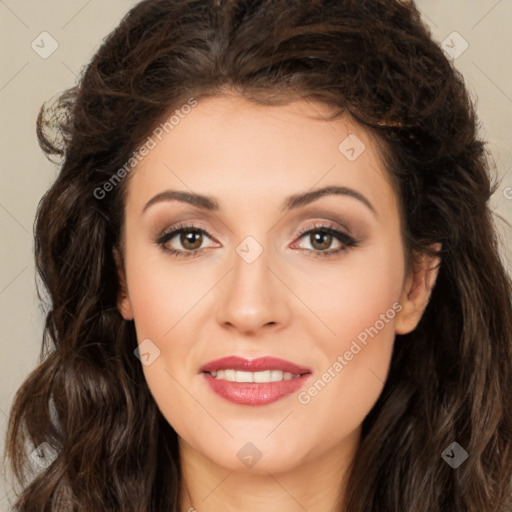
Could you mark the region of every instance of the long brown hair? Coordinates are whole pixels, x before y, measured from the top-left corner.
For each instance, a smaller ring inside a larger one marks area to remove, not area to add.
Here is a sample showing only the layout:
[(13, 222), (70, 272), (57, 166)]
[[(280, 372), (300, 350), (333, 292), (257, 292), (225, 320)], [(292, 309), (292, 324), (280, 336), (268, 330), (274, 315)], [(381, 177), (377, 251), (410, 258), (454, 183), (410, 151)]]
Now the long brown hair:
[[(103, 43), (82, 74), (77, 85), (59, 96), (58, 101), (42, 108), (37, 122), (40, 145), (48, 155), (61, 156), (60, 174), (39, 205), (35, 227), (35, 255), (38, 274), (49, 297), (40, 363), (16, 393), (9, 421), (6, 455), (19, 488), (15, 511), (88, 511), (157, 512), (178, 510), (180, 472), (176, 433), (157, 409), (134, 353), (137, 343), (133, 322), (124, 321), (115, 306), (119, 286), (112, 249), (120, 244), (127, 177), (99, 194), (164, 118), (191, 98), (198, 100), (230, 90), (261, 104), (280, 105), (301, 98), (333, 106), (334, 114), (346, 112), (374, 134), (382, 146), (387, 169), (397, 186), (403, 214), (404, 238), (408, 255), (427, 253), (431, 244), (442, 242), (441, 265), (429, 305), (415, 331), (396, 337), (390, 372), (381, 396), (365, 419), (361, 444), (350, 472), (346, 512), (487, 512), (512, 510), (512, 283), (499, 256), (499, 245), (488, 200), (498, 186), (490, 174), (492, 166), (477, 132), (476, 115), (462, 78), (435, 43), (413, 3), (392, 0), (147, 0), (134, 7)], [(33, 473), (27, 454), (45, 442), (58, 456), (46, 469)], [(455, 470), (441, 456), (454, 441), (467, 452), (468, 458)]]

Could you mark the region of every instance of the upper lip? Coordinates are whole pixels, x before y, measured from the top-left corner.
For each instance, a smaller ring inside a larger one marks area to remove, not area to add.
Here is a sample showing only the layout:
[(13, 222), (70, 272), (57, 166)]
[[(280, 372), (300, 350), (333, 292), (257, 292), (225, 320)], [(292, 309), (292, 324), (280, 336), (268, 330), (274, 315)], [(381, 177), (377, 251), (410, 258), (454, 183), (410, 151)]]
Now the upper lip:
[(200, 367), (200, 372), (212, 372), (220, 370), (230, 369), (253, 372), (269, 370), (280, 370), (284, 372), (288, 372), (295, 375), (300, 375), (311, 372), (310, 368), (303, 367), (289, 361), (278, 358), (267, 356), (250, 360), (237, 356), (229, 356), (213, 360)]

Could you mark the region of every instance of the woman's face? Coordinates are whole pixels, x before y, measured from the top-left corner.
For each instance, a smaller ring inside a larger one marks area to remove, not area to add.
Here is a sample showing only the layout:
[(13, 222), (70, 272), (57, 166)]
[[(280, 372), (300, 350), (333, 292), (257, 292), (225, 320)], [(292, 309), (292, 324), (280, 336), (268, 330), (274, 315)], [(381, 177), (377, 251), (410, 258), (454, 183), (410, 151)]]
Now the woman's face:
[[(312, 118), (328, 111), (320, 104), (298, 101), (286, 106), (259, 106), (237, 97), (217, 97), (201, 101), (168, 130), (153, 136), (154, 144), (130, 176), (126, 200), (124, 272), (126, 295), (120, 295), (119, 306), (125, 319), (134, 319), (145, 377), (150, 390), (163, 415), (190, 449), (231, 471), (254, 465), (254, 471), (283, 471), (327, 454), (350, 453), (358, 442), (361, 423), (379, 397), (387, 376), (395, 334), (411, 331), (420, 316), (409, 303), (410, 284), (406, 275), (398, 202), (375, 145), (366, 131), (347, 117), (330, 122)], [(207, 363), (235, 355), (243, 361), (229, 360), (205, 367)], [(276, 358), (298, 366), (291, 367), (274, 360), (251, 361), (258, 358)], [(172, 234), (173, 229), (185, 226), (184, 231)]]

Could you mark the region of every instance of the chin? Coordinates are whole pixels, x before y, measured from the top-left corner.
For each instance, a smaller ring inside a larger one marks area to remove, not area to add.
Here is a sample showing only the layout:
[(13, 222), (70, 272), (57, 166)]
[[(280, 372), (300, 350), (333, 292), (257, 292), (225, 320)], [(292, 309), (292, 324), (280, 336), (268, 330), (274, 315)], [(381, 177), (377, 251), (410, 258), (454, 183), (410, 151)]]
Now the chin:
[(280, 443), (266, 439), (260, 440), (261, 434), (252, 442), (249, 437), (245, 440), (238, 439), (231, 439), (226, 443), (218, 444), (218, 438), (213, 452), (211, 443), (202, 449), (196, 445), (194, 448), (205, 457), (209, 459), (215, 464), (231, 471), (266, 475), (270, 473), (274, 474), (291, 471), (305, 460), (307, 454), (303, 439), (291, 442), (284, 446)]

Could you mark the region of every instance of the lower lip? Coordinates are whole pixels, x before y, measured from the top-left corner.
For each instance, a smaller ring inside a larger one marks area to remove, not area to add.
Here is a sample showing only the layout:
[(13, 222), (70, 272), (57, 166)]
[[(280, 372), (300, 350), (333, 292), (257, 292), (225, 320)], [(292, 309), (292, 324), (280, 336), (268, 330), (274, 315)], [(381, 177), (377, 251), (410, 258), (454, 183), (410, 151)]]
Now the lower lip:
[(203, 374), (211, 389), (219, 396), (235, 404), (256, 406), (269, 404), (281, 399), (299, 390), (305, 383), (308, 378), (311, 374), (305, 374), (297, 378), (275, 382), (265, 383), (245, 383), (233, 382), (215, 378), (205, 372)]

